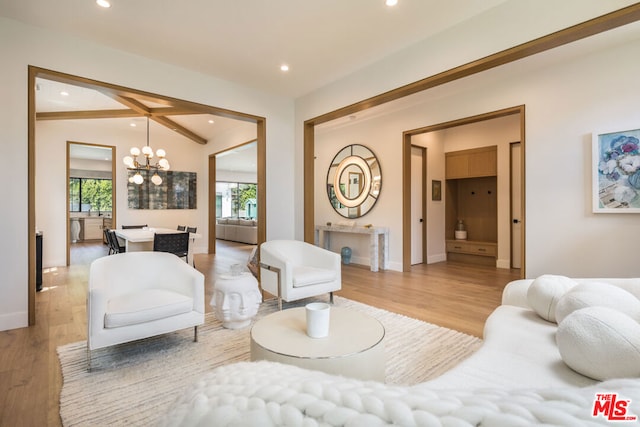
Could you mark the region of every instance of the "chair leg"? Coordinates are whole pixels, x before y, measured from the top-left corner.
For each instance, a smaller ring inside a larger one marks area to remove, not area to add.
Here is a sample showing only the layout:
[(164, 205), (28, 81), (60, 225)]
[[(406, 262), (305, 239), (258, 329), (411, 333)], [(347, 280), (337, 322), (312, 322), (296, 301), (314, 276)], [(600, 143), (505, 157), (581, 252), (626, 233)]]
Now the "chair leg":
[(333, 292), (331, 292), (329, 293), (330, 297), (330, 304), (334, 304)]
[(194, 342), (198, 342), (198, 326), (195, 326), (194, 329)]

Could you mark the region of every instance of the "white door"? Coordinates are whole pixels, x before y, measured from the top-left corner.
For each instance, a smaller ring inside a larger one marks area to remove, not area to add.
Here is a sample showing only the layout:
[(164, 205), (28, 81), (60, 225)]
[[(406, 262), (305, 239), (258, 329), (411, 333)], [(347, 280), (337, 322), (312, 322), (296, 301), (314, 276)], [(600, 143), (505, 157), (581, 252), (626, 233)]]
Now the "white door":
[(510, 145), (511, 173), (510, 171), (511, 193), (511, 268), (521, 268), (522, 245), (522, 213), (521, 208), (522, 194), (521, 189), (522, 177), (521, 143), (517, 142)]
[(423, 213), (423, 199), (424, 195), (423, 180), (423, 164), (424, 148), (420, 147), (412, 146), (411, 150), (411, 265), (419, 264), (424, 262), (423, 245), (423, 240), (425, 237), (425, 231)]

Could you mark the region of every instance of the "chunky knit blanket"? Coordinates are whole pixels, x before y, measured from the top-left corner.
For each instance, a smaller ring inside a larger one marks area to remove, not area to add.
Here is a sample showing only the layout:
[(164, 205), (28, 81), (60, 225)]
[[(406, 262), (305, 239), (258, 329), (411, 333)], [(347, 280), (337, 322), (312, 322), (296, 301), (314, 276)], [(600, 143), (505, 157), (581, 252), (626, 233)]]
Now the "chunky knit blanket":
[[(607, 400), (627, 401), (625, 417), (640, 416), (640, 379), (611, 380), (587, 388), (440, 390), (429, 389), (429, 382), (406, 387), (356, 380), (271, 362), (245, 362), (217, 368), (196, 383), (174, 403), (165, 421), (166, 426), (329, 426), (369, 427), (384, 425), (411, 426), (472, 426), (511, 427), (538, 425), (573, 426), (607, 425), (611, 416), (620, 416), (623, 411), (608, 411)], [(622, 426), (640, 425), (637, 419), (616, 424)], [(600, 401), (594, 417), (595, 400)]]

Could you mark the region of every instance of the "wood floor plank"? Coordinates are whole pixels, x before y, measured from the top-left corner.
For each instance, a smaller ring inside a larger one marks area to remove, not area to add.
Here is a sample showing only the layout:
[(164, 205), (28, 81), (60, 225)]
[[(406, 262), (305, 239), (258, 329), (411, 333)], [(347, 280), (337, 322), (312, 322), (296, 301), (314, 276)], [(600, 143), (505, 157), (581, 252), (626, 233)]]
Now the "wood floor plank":
[[(60, 426), (59, 405), (62, 377), (56, 350), (58, 346), (86, 339), (86, 294), (88, 279), (88, 265), (94, 259), (107, 255), (107, 247), (98, 243), (73, 245), (71, 256), (72, 266), (46, 269), (43, 278), (43, 291), (36, 293), (36, 326), (0, 332), (0, 426), (32, 425)], [(481, 336), (485, 319), (499, 303), (504, 285), (519, 276), (518, 271), (451, 263), (439, 263), (430, 265), (419, 265), (404, 273), (385, 271), (373, 273), (366, 267), (354, 265), (342, 266), (343, 287), (338, 295), (415, 318), (477, 336)], [(228, 272), (233, 264), (246, 264), (253, 246), (219, 241), (217, 255), (198, 254), (194, 257), (197, 268), (205, 274), (205, 308), (207, 312), (213, 311), (209, 304), (216, 276)]]

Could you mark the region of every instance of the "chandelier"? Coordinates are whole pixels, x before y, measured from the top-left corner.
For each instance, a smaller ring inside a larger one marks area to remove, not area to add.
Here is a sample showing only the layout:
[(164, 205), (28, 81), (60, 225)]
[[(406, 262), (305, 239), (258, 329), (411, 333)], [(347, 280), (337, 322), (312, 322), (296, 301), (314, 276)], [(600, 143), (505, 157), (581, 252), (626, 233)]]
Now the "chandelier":
[[(149, 144), (149, 116), (147, 116), (147, 138), (146, 145), (140, 149), (136, 147), (131, 147), (130, 152), (131, 156), (124, 156), (123, 161), (127, 169), (136, 172), (133, 176), (129, 178), (129, 182), (139, 185), (145, 181), (140, 171), (147, 171), (147, 176), (150, 171), (154, 171), (151, 181), (154, 185), (159, 185), (163, 182), (162, 178), (158, 175), (158, 170), (166, 171), (170, 169), (169, 161), (165, 158), (166, 152), (162, 149), (156, 150), (155, 155), (160, 159), (153, 165), (150, 160), (154, 157), (154, 153)], [(140, 155), (144, 156), (141, 163), (137, 160)]]

